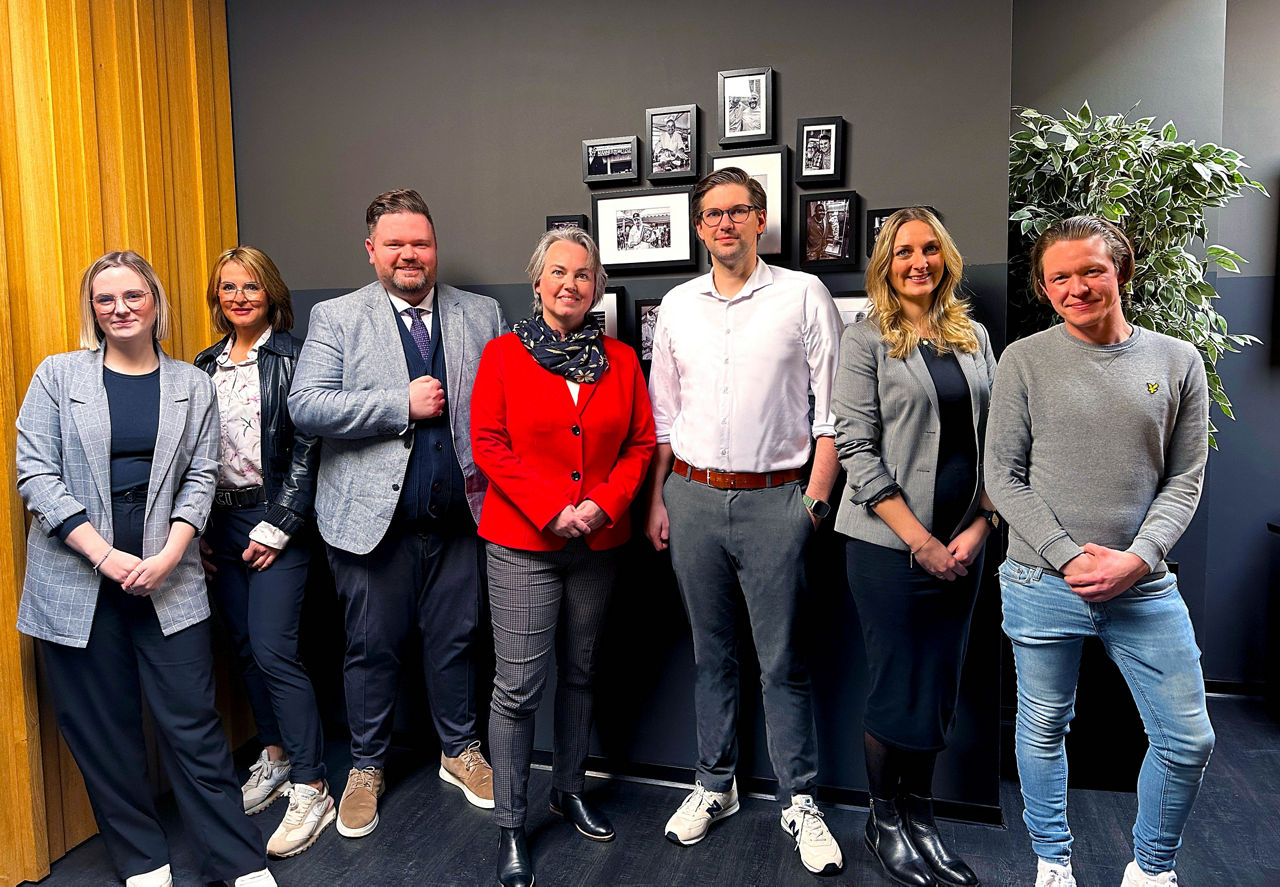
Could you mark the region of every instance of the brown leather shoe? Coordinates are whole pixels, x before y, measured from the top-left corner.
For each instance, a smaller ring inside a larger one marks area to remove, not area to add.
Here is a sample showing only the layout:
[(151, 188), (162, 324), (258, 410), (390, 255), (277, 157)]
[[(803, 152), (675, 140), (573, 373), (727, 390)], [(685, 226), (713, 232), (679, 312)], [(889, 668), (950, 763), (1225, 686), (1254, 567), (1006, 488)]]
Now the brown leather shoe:
[(340, 835), (350, 838), (364, 837), (375, 829), (379, 822), (377, 803), (384, 790), (383, 770), (371, 766), (363, 769), (352, 769), (349, 774), (340, 805), (336, 827)]
[(492, 781), (492, 769), (480, 751), (480, 741), (473, 741), (458, 757), (448, 757), (442, 752), (439, 774), (441, 779), (460, 788), (469, 802), (475, 806), (486, 809), (494, 809), (494, 803)]

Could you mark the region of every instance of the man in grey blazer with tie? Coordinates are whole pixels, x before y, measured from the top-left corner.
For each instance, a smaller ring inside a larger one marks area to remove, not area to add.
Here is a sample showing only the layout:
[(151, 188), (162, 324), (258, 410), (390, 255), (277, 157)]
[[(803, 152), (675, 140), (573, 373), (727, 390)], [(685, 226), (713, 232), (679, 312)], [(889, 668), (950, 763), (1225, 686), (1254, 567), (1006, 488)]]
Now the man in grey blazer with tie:
[(368, 239), (364, 242), (379, 281), (314, 308), (288, 400), (296, 428), (323, 438), (315, 507), (345, 618), (347, 638), (344, 681), (353, 763), (340, 806), (337, 828), (345, 837), (361, 837), (376, 828), (403, 649), (414, 626), (419, 630), (431, 713), (442, 747), (440, 778), (460, 788), (472, 805), (493, 808), (491, 773), (476, 736), (475, 646), (482, 591), (481, 556), (476, 527), (486, 483), (471, 459), (469, 409), (472, 380), (485, 343), (507, 330), (496, 301), (437, 283), (436, 233), (427, 204), (415, 190), (394, 190), (376, 197), (367, 210)]

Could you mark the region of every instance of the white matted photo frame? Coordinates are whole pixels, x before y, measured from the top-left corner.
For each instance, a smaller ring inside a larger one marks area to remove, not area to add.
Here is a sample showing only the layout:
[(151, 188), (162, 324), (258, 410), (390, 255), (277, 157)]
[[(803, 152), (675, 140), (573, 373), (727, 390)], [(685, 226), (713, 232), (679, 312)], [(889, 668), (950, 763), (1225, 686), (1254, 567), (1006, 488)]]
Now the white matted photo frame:
[(646, 130), (650, 139), (648, 177), (649, 181), (692, 179), (697, 177), (697, 166), (699, 155), (698, 124), (698, 106), (693, 104), (646, 109)]
[(789, 174), (788, 170), (789, 148), (784, 145), (756, 148), (735, 149), (708, 153), (707, 173), (730, 167), (739, 167), (763, 186), (767, 199), (765, 231), (758, 244), (758, 254), (767, 257), (782, 256), (788, 239), (784, 234), (788, 227), (789, 205)]
[(824, 117), (802, 118), (797, 120), (795, 179), (797, 185), (840, 184), (843, 179), (846, 123), (843, 117)]
[(774, 70), (769, 66), (718, 72), (717, 107), (719, 142), (723, 145), (773, 141), (774, 137)]
[(685, 186), (599, 193), (592, 195), (593, 234), (600, 250), (602, 261), (611, 274), (619, 270), (637, 271), (652, 270), (693, 270), (697, 264), (690, 213), (691, 187)]
[(600, 302), (588, 312), (585, 323), (601, 330), (604, 334), (613, 338), (618, 338), (618, 305), (625, 292), (625, 287), (619, 286), (607, 286)]
[(856, 190), (800, 194), (800, 218), (798, 228), (798, 266), (802, 271), (829, 271), (856, 270), (859, 264), (858, 247), (861, 243), (858, 229), (861, 213)]
[[(866, 218), (865, 249), (867, 258), (870, 258), (874, 249), (875, 242), (883, 225), (894, 212), (908, 207), (891, 207), (893, 208), (870, 209), (866, 211)], [(919, 204), (924, 208), (929, 210), (941, 221), (943, 216), (930, 205)]]
[(582, 140), (582, 159), (583, 181), (588, 184), (603, 183), (635, 183), (639, 181), (639, 141), (635, 135)]
[(841, 316), (843, 325), (847, 326), (866, 319), (873, 309), (867, 292), (859, 290), (833, 293), (832, 298)]

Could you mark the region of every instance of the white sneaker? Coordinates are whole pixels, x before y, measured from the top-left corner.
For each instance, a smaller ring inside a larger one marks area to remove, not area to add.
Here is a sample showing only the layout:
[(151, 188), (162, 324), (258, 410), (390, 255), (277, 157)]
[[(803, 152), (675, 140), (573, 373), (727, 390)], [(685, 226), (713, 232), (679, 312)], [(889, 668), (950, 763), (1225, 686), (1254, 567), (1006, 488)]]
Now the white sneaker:
[(1051, 863), (1043, 859), (1038, 859), (1037, 875), (1034, 887), (1076, 887), (1076, 882), (1073, 875), (1070, 862), (1063, 865)]
[(251, 767), (249, 778), (242, 787), (243, 804), (246, 814), (252, 815), (262, 811), (272, 804), (288, 787), (288, 780), (291, 768), (291, 762), (287, 760), (279, 761), (270, 760), (267, 750), (263, 749), (257, 762)]
[(128, 877), (125, 882), (126, 887), (172, 887), (173, 883), (170, 866), (166, 864), (157, 869)]
[(336, 819), (336, 805), (328, 790), (327, 783), (319, 790), (305, 783), (291, 785), (288, 812), (267, 843), (267, 854), (272, 857), (284, 858), (296, 855), (308, 849), (319, 837), (323, 830)]
[(674, 842), (687, 846), (697, 843), (704, 838), (711, 824), (735, 813), (740, 809), (735, 779), (727, 792), (716, 792), (708, 790), (699, 782), (668, 821), (665, 828), (665, 836)]
[(1178, 880), (1175, 872), (1171, 870), (1157, 875), (1148, 874), (1139, 867), (1136, 861), (1131, 861), (1126, 868), (1121, 887), (1176, 887)]
[(795, 840), (802, 864), (812, 873), (825, 875), (838, 873), (843, 867), (843, 859), (841, 849), (832, 835), (812, 797), (807, 794), (792, 795), (792, 804), (781, 812), (781, 825)]
[(277, 883), (270, 871), (264, 867), (264, 869), (237, 877), (233, 883), (233, 887), (278, 887)]

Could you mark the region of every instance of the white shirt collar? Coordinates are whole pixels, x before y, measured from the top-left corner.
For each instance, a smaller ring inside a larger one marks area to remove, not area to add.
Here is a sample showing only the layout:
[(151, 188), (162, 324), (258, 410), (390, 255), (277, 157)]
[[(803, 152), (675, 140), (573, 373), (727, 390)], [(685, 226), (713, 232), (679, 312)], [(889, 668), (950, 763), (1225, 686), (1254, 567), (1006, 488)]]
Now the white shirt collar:
[[(258, 349), (273, 335), (274, 331), (269, 325), (248, 351), (242, 364), (252, 363), (256, 361)], [(236, 335), (229, 336), (226, 344), (216, 361), (219, 366), (228, 367), (234, 366), (230, 356), (231, 350), (235, 343)]]
[[(748, 297), (761, 288), (771, 284), (773, 280), (772, 269), (762, 260), (757, 257), (757, 264), (739, 292), (729, 301), (734, 301)], [(716, 290), (712, 271), (695, 280), (700, 293), (725, 301)]]
[(419, 304), (415, 306), (388, 291), (384, 288), (384, 292), (386, 292), (397, 315), (401, 315), (407, 310), (415, 307), (429, 312), (433, 310), (435, 291), (434, 285), (426, 296)]

